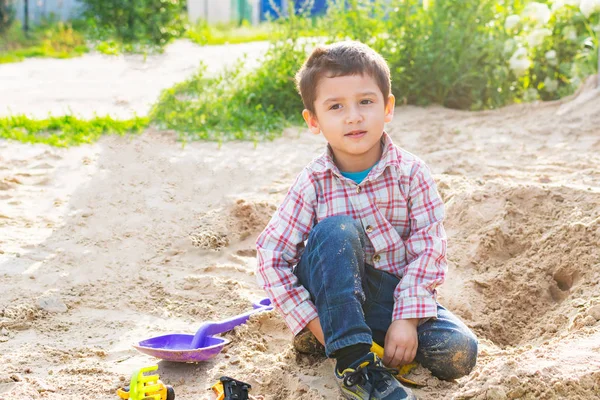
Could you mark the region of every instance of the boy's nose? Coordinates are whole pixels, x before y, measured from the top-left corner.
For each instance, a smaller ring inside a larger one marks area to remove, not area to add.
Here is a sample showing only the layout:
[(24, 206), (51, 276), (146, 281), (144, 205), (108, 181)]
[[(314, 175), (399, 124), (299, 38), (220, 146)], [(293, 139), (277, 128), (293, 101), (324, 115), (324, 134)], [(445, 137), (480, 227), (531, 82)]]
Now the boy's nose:
[(355, 124), (361, 122), (362, 122), (363, 117), (358, 108), (350, 108), (346, 118), (346, 123), (349, 124)]

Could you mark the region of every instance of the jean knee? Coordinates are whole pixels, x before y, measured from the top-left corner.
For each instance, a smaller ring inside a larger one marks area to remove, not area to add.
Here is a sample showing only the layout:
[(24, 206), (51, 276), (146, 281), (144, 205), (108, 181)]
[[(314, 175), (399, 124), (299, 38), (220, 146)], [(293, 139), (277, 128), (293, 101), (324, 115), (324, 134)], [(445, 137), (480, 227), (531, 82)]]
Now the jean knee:
[(336, 239), (339, 240), (357, 240), (364, 241), (364, 233), (361, 223), (348, 215), (339, 215), (337, 216), (332, 216), (324, 219), (315, 226), (310, 234), (318, 237), (323, 235), (328, 240)]
[(478, 342), (475, 336), (470, 332), (452, 331), (435, 340), (436, 344), (424, 352), (421, 359), (417, 360), (425, 367), (431, 370), (432, 374), (440, 379), (447, 380), (457, 379), (467, 375), (472, 371), (476, 364), (478, 347)]
[(469, 332), (469, 333), (458, 333), (452, 342), (451, 341), (449, 355), (452, 359), (446, 360), (446, 367), (443, 374), (444, 375), (439, 378), (448, 380), (457, 379), (469, 375), (474, 368), (476, 364), (478, 348), (478, 342), (475, 336)]

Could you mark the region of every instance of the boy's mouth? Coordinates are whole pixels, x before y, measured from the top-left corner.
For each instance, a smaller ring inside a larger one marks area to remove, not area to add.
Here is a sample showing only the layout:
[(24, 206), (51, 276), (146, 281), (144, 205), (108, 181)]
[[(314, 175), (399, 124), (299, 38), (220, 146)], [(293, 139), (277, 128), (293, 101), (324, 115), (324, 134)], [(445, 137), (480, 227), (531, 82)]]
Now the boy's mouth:
[(365, 134), (366, 136), (367, 131), (361, 130), (355, 130), (345, 134), (344, 136), (352, 138), (359, 138), (364, 136)]

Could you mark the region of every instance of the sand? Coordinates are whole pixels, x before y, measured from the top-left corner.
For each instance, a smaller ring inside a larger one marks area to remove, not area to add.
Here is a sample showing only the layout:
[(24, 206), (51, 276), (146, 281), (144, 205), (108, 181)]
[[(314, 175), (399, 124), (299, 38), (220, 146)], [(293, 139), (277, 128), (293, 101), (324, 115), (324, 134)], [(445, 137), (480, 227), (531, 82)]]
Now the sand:
[[(256, 285), (254, 241), (300, 169), (323, 151), (324, 139), (300, 128), (289, 128), (280, 139), (267, 143), (190, 143), (182, 146), (174, 133), (149, 129), (139, 136), (102, 138), (98, 143), (67, 149), (0, 141), (0, 399), (113, 399), (135, 368), (156, 363), (156, 359), (137, 353), (131, 344), (163, 333), (193, 333), (203, 321), (222, 319), (251, 309), (251, 303), (265, 296)], [(422, 399), (588, 399), (600, 397), (600, 102), (600, 94), (591, 81), (578, 97), (556, 103), (519, 105), (488, 112), (464, 112), (436, 107), (400, 107), (388, 131), (396, 143), (424, 159), (431, 167), (447, 207), (449, 275), (440, 292), (440, 301), (464, 320), (480, 338), (479, 363), (472, 374), (455, 382), (439, 381), (421, 367), (411, 377), (427, 386), (414, 391)], [(250, 383), (253, 399), (338, 399), (330, 359), (299, 354), (292, 348), (292, 335), (274, 310), (252, 318), (249, 323), (225, 335), (232, 343), (213, 360), (197, 364), (158, 363), (162, 380), (174, 386), (179, 400), (212, 399), (210, 387), (223, 374)]]

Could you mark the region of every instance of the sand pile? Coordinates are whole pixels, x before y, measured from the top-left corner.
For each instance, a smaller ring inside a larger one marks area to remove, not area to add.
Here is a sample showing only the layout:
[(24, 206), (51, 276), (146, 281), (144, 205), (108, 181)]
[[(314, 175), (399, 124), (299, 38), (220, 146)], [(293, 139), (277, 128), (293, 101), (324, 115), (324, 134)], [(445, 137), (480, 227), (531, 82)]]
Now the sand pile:
[[(173, 133), (150, 130), (138, 137), (106, 137), (96, 144), (65, 150), (0, 141), (0, 345), (0, 399), (112, 399), (134, 369), (158, 361), (133, 351), (131, 343), (164, 333), (194, 332), (203, 321), (223, 319), (249, 310), (252, 302), (265, 296), (256, 286), (254, 241), (302, 167), (323, 150), (324, 140), (301, 129), (288, 129), (281, 139), (255, 147), (250, 143), (192, 143), (182, 147)], [(401, 107), (388, 130), (396, 143), (425, 159), (434, 173), (447, 208), (449, 278), (440, 291), (440, 301), (459, 316), (477, 333), (481, 342), (478, 366), (472, 374), (456, 382), (441, 382), (419, 367), (411, 377), (427, 386), (415, 391), (422, 399), (590, 399), (600, 394), (600, 157), (600, 95), (589, 88), (572, 102), (514, 106), (495, 111), (475, 113), (431, 108)], [(338, 399), (330, 361), (322, 357), (297, 354), (291, 346), (291, 334), (275, 311), (253, 317), (248, 324), (224, 335), (233, 342), (215, 359), (199, 364), (158, 363), (162, 380), (175, 386), (178, 400), (211, 399), (210, 387), (223, 374), (250, 383), (254, 399)]]

